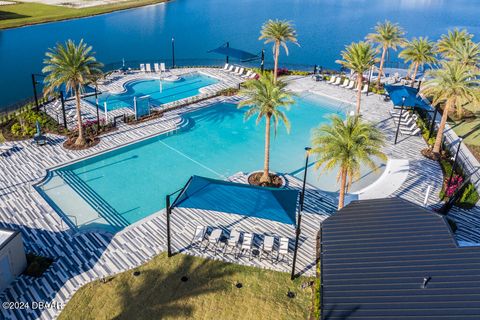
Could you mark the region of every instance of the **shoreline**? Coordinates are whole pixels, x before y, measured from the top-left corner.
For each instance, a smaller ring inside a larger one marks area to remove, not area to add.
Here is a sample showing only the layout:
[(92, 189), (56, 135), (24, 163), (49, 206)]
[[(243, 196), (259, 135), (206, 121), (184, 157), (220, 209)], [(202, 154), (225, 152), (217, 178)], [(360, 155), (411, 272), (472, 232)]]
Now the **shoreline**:
[[(11, 19), (5, 18), (4, 20), (0, 12), (0, 31), (26, 27), (43, 24), (85, 18), (127, 10), (170, 2), (172, 0), (130, 0), (113, 4), (103, 5), (81, 8), (74, 8), (34, 3), (24, 3), (13, 5), (9, 5), (0, 7), (7, 10), (19, 5), (31, 7), (32, 12), (39, 8), (47, 9), (54, 11), (58, 10), (57, 15), (53, 12), (44, 16), (28, 16), (34, 21), (21, 21), (15, 22), (14, 18)], [(7, 14), (19, 14), (13, 11), (2, 11)], [(17, 18), (21, 20), (26, 18)]]

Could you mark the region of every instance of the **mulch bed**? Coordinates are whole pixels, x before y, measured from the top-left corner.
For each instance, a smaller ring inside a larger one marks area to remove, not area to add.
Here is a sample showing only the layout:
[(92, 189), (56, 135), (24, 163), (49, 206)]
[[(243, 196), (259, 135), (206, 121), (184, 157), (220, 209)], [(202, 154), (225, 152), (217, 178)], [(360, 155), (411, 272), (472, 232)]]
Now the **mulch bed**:
[(84, 150), (95, 146), (99, 144), (100, 142), (100, 138), (96, 137), (92, 138), (86, 138), (86, 144), (85, 144), (81, 146), (75, 145), (75, 142), (77, 137), (71, 137), (66, 140), (63, 145), (64, 148), (70, 150)]
[(271, 183), (261, 183), (260, 180), (263, 174), (263, 172), (258, 172), (251, 174), (248, 178), (248, 183), (251, 185), (267, 187), (279, 188), (283, 186), (283, 180), (278, 175), (271, 173), (269, 174), (271, 181)]
[(164, 113), (163, 111), (152, 111), (152, 113), (148, 116), (143, 117), (137, 120), (136, 120), (133, 118), (128, 120), (127, 123), (129, 125), (134, 125), (148, 121), (158, 118), (159, 118), (163, 117)]

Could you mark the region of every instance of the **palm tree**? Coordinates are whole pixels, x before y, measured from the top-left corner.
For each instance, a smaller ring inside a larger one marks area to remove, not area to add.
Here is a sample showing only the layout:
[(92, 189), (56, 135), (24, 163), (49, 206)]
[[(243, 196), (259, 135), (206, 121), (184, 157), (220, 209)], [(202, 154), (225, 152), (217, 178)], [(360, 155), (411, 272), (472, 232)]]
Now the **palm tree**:
[(428, 71), (428, 74), (431, 79), (426, 81), (422, 87), (421, 92), (425, 95), (432, 98), (432, 104), (437, 105), (440, 103), (445, 103), (442, 118), (438, 130), (433, 150), (434, 157), (439, 156), (443, 135), (449, 112), (452, 109), (457, 108), (457, 112), (461, 114), (462, 107), (465, 103), (474, 102), (479, 102), (479, 90), (480, 80), (478, 80), (480, 73), (477, 69), (473, 69), (458, 62), (454, 61), (445, 61), (441, 63), (441, 68)]
[(400, 52), (399, 57), (403, 58), (407, 62), (411, 62), (413, 68), (412, 83), (414, 83), (419, 67), (425, 64), (434, 64), (437, 60), (434, 52), (435, 42), (429, 41), (427, 37), (420, 37), (418, 38), (414, 38), (405, 45), (404, 51)]
[(286, 83), (280, 80), (275, 83), (273, 81), (274, 76), (270, 73), (265, 73), (257, 80), (250, 80), (245, 83), (245, 87), (239, 93), (247, 98), (239, 103), (238, 108), (247, 107), (245, 114), (246, 120), (255, 115), (257, 124), (265, 117), (265, 132), (264, 169), (260, 182), (267, 184), (271, 182), (269, 172), (271, 119), (273, 118), (274, 130), (276, 136), (279, 121), (283, 122), (288, 133), (290, 129), (290, 123), (285, 113), (282, 109), (288, 110), (290, 106), (294, 103), (293, 94), (286, 89)]
[(449, 30), (448, 33), (441, 36), (437, 43), (437, 52), (441, 54), (443, 58), (451, 59), (455, 56), (455, 52), (457, 47), (466, 43), (467, 42), (472, 41), (473, 35), (469, 33), (466, 29), (459, 30), (457, 27), (453, 30)]
[(314, 168), (318, 169), (324, 165), (323, 171), (328, 171), (339, 167), (339, 171), (337, 178), (340, 182), (338, 209), (343, 209), (345, 194), (350, 188), (353, 180), (359, 178), (361, 164), (366, 164), (375, 171), (377, 167), (372, 157), (376, 157), (382, 159), (386, 159), (385, 154), (380, 150), (384, 143), (384, 134), (373, 125), (363, 121), (357, 117), (348, 117), (346, 121), (336, 115), (331, 118), (331, 124), (325, 124), (315, 129), (312, 134), (312, 153), (316, 154), (317, 160)]
[(472, 41), (467, 41), (459, 45), (453, 50), (451, 60), (456, 61), (466, 66), (474, 68), (478, 68), (480, 61), (480, 45)]
[(346, 68), (351, 70), (356, 73), (357, 79), (357, 92), (356, 115), (360, 115), (361, 93), (362, 89), (363, 77), (363, 73), (367, 71), (375, 64), (376, 60), (375, 56), (376, 56), (375, 50), (373, 48), (369, 43), (361, 41), (357, 43), (352, 43), (346, 47), (344, 51), (342, 51), (341, 55), (343, 60), (338, 60), (335, 62), (340, 64)]
[(278, 61), (280, 50), (280, 46), (283, 47), (287, 55), (289, 54), (287, 42), (291, 42), (298, 45), (296, 31), (290, 21), (280, 20), (269, 20), (263, 24), (260, 32), (261, 34), (258, 40), (265, 40), (265, 44), (273, 42), (274, 68), (274, 74), (273, 78), (274, 84), (277, 80), (278, 65)]
[(104, 65), (97, 62), (92, 51), (92, 47), (81, 41), (76, 45), (74, 41), (68, 40), (65, 45), (59, 44), (47, 51), (42, 72), (47, 74), (44, 81), (45, 85), (45, 93), (48, 94), (53, 92), (64, 85), (67, 92), (71, 92), (75, 95), (78, 124), (78, 136), (74, 144), (80, 146), (85, 144), (84, 132), (82, 124), (81, 109), (81, 95), (84, 91), (84, 85), (99, 77), (102, 72), (100, 68)]
[(377, 80), (377, 87), (381, 86), (380, 85), (380, 79), (383, 73), (384, 62), (388, 49), (392, 49), (396, 51), (398, 46), (403, 45), (405, 40), (404, 37), (405, 33), (401, 27), (397, 24), (387, 20), (382, 23), (378, 23), (375, 27), (375, 33), (371, 33), (366, 36), (367, 41), (377, 44), (379, 48), (382, 52), (380, 63), (379, 72)]

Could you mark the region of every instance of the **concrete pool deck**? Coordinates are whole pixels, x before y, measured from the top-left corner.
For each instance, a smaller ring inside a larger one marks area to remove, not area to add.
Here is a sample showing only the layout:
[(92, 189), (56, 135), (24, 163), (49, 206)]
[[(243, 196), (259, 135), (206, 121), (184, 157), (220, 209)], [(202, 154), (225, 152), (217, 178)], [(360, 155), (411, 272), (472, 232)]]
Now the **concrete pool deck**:
[[(56, 260), (41, 278), (20, 277), (0, 295), (2, 301), (54, 301), (65, 305), (80, 287), (89, 282), (133, 268), (144, 263), (161, 252), (165, 251), (165, 219), (163, 211), (153, 215), (112, 236), (94, 232), (84, 233), (72, 232), (57, 214), (31, 186), (44, 178), (47, 169), (67, 163), (174, 129), (174, 119), (187, 110), (204, 107), (219, 101), (235, 101), (234, 98), (217, 97), (179, 110), (169, 111), (164, 117), (135, 125), (121, 125), (117, 131), (106, 134), (98, 145), (90, 149), (81, 151), (67, 151), (61, 146), (65, 138), (51, 135), (49, 144), (39, 148), (26, 141), (16, 143), (17, 147), (8, 156), (0, 158), (0, 170), (3, 174), (0, 180), (0, 226), (22, 230), (26, 251), (52, 257)], [(384, 150), (390, 158), (399, 161), (390, 171), (395, 177), (395, 184), (389, 187), (390, 196), (397, 196), (422, 205), (427, 187), (431, 186), (432, 190), (428, 205), (433, 208), (439, 202), (438, 195), (442, 181), (442, 175), (438, 163), (421, 157), (420, 150), (426, 146), (421, 137), (402, 137), (397, 145), (393, 145), (394, 124), (388, 113), (390, 106), (375, 94), (364, 98), (362, 107), (364, 118), (373, 122), (387, 134), (387, 144)], [(304, 241), (300, 249), (298, 271), (311, 276), (314, 259), (312, 241), (316, 236), (320, 222), (334, 212), (335, 200), (312, 187), (307, 187), (303, 235)], [(480, 207), (469, 211), (453, 208), (451, 215), (459, 226), (455, 239), (470, 242), (480, 242)], [(354, 93), (341, 88), (315, 82), (310, 77), (289, 79), (291, 88), (300, 91), (307, 90), (342, 100), (347, 103), (354, 101)], [(56, 309), (34, 310), (2, 310), (3, 316), (7, 319), (56, 318), (61, 311)], [(179, 242), (174, 243), (176, 250), (183, 250), (193, 233), (193, 222), (180, 226), (178, 219), (175, 226), (182, 228), (183, 236), (175, 238)], [(257, 260), (238, 262), (245, 264), (289, 272), (288, 266), (270, 264), (266, 261), (260, 264)], [(377, 185), (367, 192), (371, 197), (378, 196), (376, 190), (385, 191), (384, 183)], [(224, 223), (208, 215), (204, 222), (210, 224), (220, 224)], [(299, 180), (289, 176), (291, 188), (300, 188)], [(408, 175), (399, 176), (408, 160)], [(279, 235), (290, 231), (276, 225)], [(243, 175), (236, 175), (234, 179), (243, 180)], [(200, 255), (199, 251), (186, 253)], [(386, 175), (385, 182), (392, 183)]]

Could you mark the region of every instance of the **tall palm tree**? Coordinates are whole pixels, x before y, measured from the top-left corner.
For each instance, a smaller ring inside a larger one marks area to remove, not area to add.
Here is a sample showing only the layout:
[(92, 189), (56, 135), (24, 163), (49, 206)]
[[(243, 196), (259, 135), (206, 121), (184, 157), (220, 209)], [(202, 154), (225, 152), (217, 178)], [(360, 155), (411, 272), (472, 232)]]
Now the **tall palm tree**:
[(344, 51), (342, 51), (341, 55), (343, 60), (337, 60), (336, 63), (340, 64), (346, 68), (350, 69), (356, 74), (357, 78), (357, 92), (356, 115), (360, 115), (361, 93), (362, 89), (363, 77), (363, 73), (369, 70), (376, 62), (376, 54), (373, 48), (369, 43), (361, 41), (357, 43), (352, 43), (346, 47)]
[(44, 78), (45, 88), (45, 93), (48, 94), (53, 92), (64, 85), (67, 92), (71, 92), (75, 95), (78, 124), (78, 136), (74, 144), (81, 146), (85, 144), (84, 132), (82, 124), (81, 109), (81, 95), (84, 91), (84, 85), (99, 77), (102, 72), (100, 68), (104, 65), (97, 62), (92, 51), (92, 47), (88, 45), (81, 40), (77, 45), (73, 40), (69, 40), (64, 44), (57, 44), (54, 48), (50, 48), (47, 52), (44, 62), (45, 66), (42, 71), (48, 75)]
[(376, 157), (382, 159), (386, 159), (385, 155), (381, 150), (385, 139), (383, 133), (373, 125), (363, 121), (357, 117), (348, 117), (346, 121), (336, 115), (331, 118), (331, 124), (325, 124), (315, 129), (312, 134), (312, 148), (311, 152), (317, 156), (317, 161), (314, 168), (318, 169), (323, 166), (323, 171), (329, 171), (335, 168), (339, 168), (339, 172), (337, 178), (340, 182), (338, 209), (343, 209), (345, 194), (350, 188), (353, 180), (359, 178), (361, 164), (365, 164), (376, 171), (377, 167), (372, 157)]
[(264, 23), (261, 29), (260, 34), (259, 40), (265, 40), (264, 44), (273, 43), (274, 67), (274, 76), (273, 78), (274, 84), (277, 80), (278, 64), (278, 60), (280, 52), (280, 46), (284, 47), (283, 48), (288, 56), (289, 52), (287, 45), (287, 42), (291, 42), (298, 45), (297, 36), (296, 31), (290, 21), (280, 20), (269, 20)]
[(435, 46), (435, 42), (429, 41), (427, 37), (420, 37), (418, 38), (414, 38), (406, 43), (404, 50), (400, 52), (399, 57), (403, 58), (405, 62), (411, 62), (413, 70), (413, 74), (412, 76), (413, 82), (415, 81), (418, 71), (419, 67), (425, 64), (432, 64), (437, 61), (434, 50)]
[(375, 33), (371, 33), (366, 36), (367, 41), (377, 44), (382, 53), (380, 61), (379, 72), (377, 80), (377, 87), (381, 86), (380, 85), (380, 79), (383, 73), (383, 70), (386, 54), (389, 49), (392, 49), (396, 51), (398, 46), (402, 46), (405, 40), (404, 37), (405, 33), (401, 27), (397, 24), (386, 20), (383, 23), (379, 22), (375, 27)]
[(263, 174), (260, 180), (261, 183), (270, 183), (271, 181), (269, 173), (271, 121), (273, 118), (274, 132), (276, 134), (279, 122), (283, 122), (288, 133), (290, 129), (290, 123), (285, 113), (282, 109), (288, 110), (290, 106), (294, 103), (293, 94), (286, 89), (286, 83), (280, 80), (274, 83), (272, 73), (265, 73), (257, 80), (251, 80), (246, 82), (245, 87), (239, 93), (247, 98), (239, 103), (238, 108), (248, 107), (244, 114), (246, 120), (255, 115), (257, 124), (265, 117), (265, 138), (264, 161), (264, 167)]
[(437, 105), (441, 103), (445, 103), (443, 113), (437, 134), (433, 150), (434, 155), (438, 157), (440, 150), (444, 131), (448, 116), (449, 110), (457, 108), (457, 112), (461, 113), (461, 109), (464, 104), (470, 102), (479, 102), (479, 92), (480, 80), (478, 80), (480, 73), (477, 69), (473, 69), (458, 62), (454, 61), (445, 61), (441, 63), (441, 68), (428, 71), (428, 75), (431, 79), (426, 81), (422, 87), (421, 92), (425, 95), (432, 98), (432, 104)]
[(437, 52), (442, 55), (442, 57), (447, 59), (451, 59), (455, 56), (455, 52), (457, 47), (466, 43), (467, 42), (472, 41), (473, 35), (469, 33), (466, 29), (459, 30), (457, 27), (453, 30), (449, 30), (447, 34), (442, 35), (440, 39), (437, 42)]
[(451, 60), (456, 61), (466, 66), (474, 68), (478, 68), (480, 64), (480, 44), (476, 43), (472, 41), (467, 41), (459, 45), (453, 50)]

